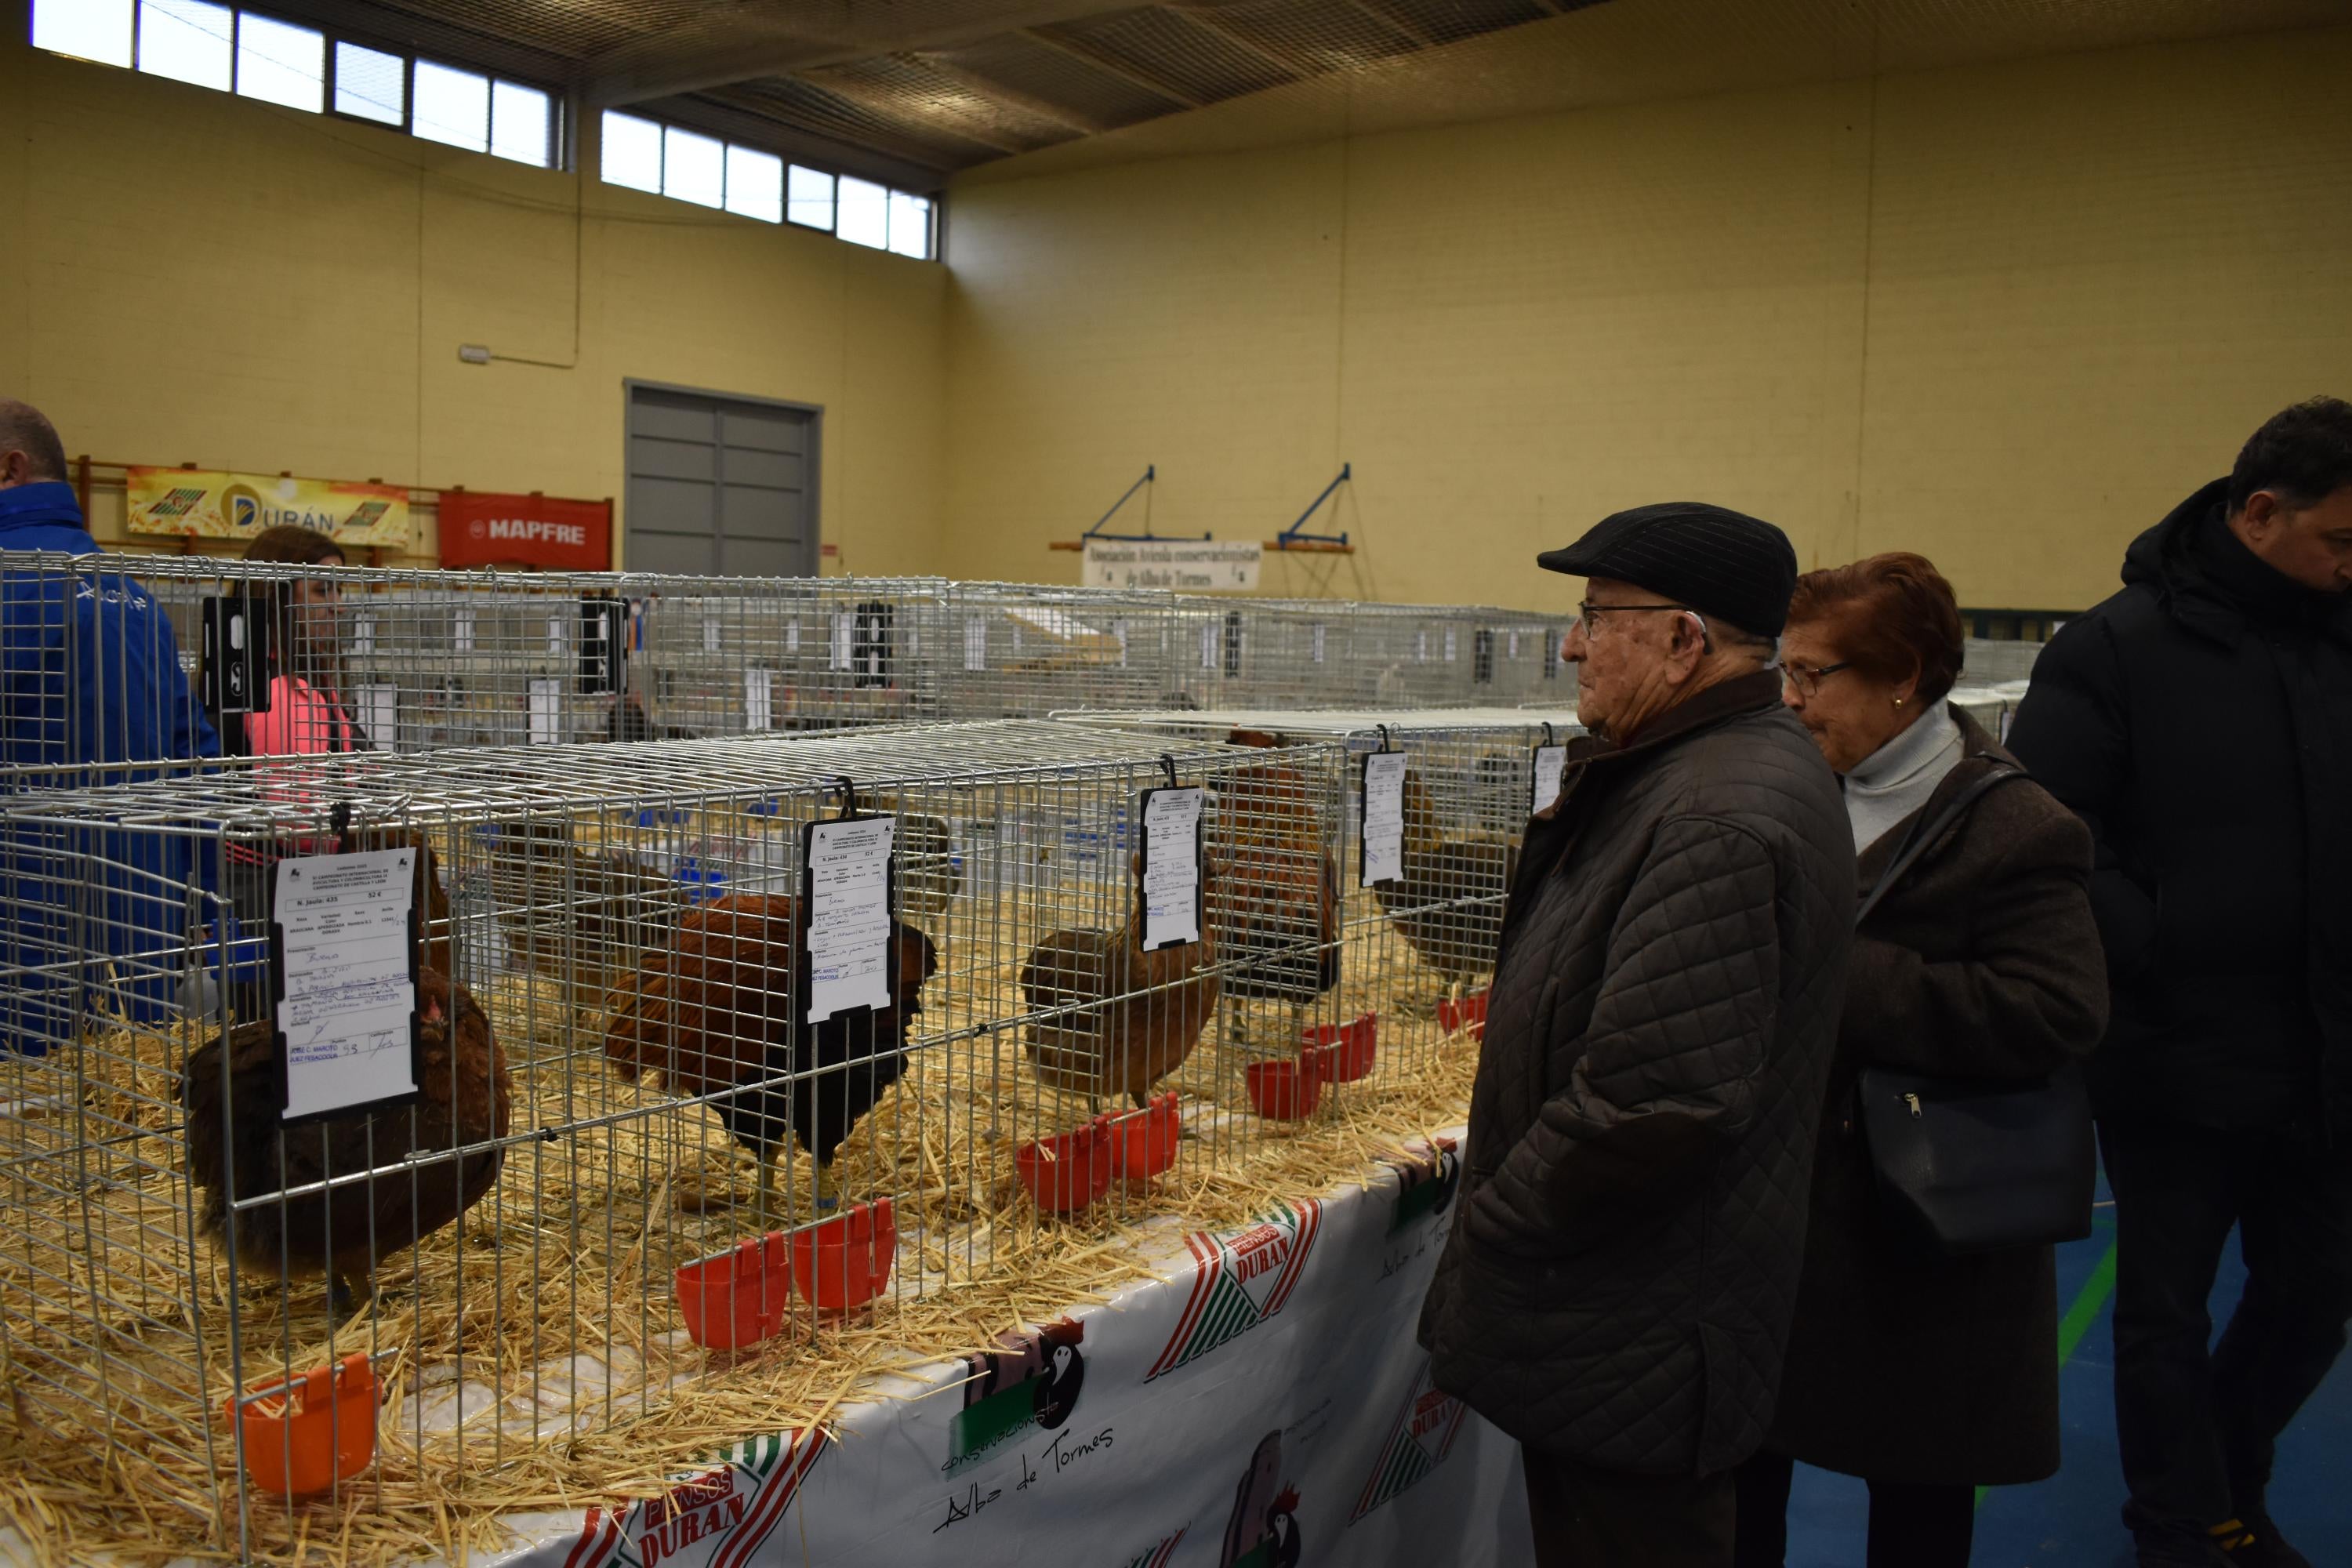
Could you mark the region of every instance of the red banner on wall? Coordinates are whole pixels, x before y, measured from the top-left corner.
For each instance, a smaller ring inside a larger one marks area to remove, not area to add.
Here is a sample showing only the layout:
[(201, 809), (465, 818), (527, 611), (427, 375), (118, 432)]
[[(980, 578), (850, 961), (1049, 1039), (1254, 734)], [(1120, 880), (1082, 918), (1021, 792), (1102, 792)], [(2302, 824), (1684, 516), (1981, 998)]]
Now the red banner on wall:
[(438, 521), (441, 564), (451, 567), (518, 563), (560, 569), (604, 571), (611, 566), (611, 504), (544, 497), (452, 490), (439, 494)]

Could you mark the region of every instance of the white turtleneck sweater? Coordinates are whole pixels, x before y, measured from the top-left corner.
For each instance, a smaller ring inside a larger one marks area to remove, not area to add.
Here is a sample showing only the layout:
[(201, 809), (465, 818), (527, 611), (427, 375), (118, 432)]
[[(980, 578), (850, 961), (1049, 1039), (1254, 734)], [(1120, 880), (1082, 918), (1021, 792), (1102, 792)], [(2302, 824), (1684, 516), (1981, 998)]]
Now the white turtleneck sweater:
[(1963, 756), (1963, 737), (1946, 703), (1934, 704), (1906, 729), (1852, 769), (1844, 780), (1844, 796), (1858, 855), (1929, 800), (1936, 788)]

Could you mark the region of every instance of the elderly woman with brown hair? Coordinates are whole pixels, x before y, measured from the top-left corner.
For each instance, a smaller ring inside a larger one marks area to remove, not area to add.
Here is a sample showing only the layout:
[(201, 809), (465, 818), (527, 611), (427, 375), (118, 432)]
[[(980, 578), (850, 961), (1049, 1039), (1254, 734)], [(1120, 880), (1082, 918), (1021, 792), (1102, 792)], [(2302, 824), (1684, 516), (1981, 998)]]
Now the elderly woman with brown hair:
[[(2105, 971), (2086, 892), (2092, 845), (2082, 822), (2031, 780), (2017, 776), (1974, 797), (1867, 909), (1857, 930), (1812, 1180), (1805, 1262), (1772, 1434), (1738, 1475), (1738, 1568), (1780, 1568), (1792, 1465), (1800, 1460), (1868, 1480), (1870, 1568), (1964, 1568), (1969, 1556), (1975, 1487), (2042, 1479), (2060, 1464), (2053, 1248), (2021, 1246), (1956, 1257), (1927, 1247), (1892, 1225), (1880, 1203), (1855, 1092), (1867, 1067), (1968, 1079), (2033, 1082), (2094, 1048), (2105, 1025)], [(1842, 779), (1865, 894), (1905, 849), (1906, 838), (2013, 759), (1965, 713), (1945, 701), (1963, 662), (1962, 627), (1950, 585), (1924, 557), (1897, 552), (1801, 576), (1783, 644), (1784, 697)]]

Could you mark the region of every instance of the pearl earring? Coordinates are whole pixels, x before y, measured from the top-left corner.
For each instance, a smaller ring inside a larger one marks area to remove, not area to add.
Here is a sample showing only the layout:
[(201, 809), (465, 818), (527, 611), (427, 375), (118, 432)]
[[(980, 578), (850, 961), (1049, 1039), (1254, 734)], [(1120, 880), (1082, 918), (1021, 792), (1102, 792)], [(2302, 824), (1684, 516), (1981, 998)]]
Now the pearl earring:
[(1894, 699), (1894, 706), (1898, 709), (1904, 706), (1905, 700), (1900, 698)]

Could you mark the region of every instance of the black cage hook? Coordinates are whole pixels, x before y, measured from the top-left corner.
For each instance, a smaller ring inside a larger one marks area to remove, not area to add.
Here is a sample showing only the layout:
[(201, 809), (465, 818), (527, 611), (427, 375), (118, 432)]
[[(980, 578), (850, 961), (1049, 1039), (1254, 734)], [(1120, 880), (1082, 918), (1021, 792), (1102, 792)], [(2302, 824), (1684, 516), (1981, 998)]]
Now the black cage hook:
[(842, 807), (837, 820), (848, 820), (856, 817), (858, 814), (856, 786), (853, 780), (846, 774), (835, 775), (835, 791), (841, 796)]
[(1376, 724), (1375, 728), (1380, 737), (1380, 751), (1385, 753), (1392, 750), (1389, 728), (1386, 724)]
[(1541, 721), (1545, 738), (1544, 743), (1548, 746), (1557, 744), (1557, 737), (1552, 721)]
[(1164, 752), (1159, 754), (1168, 780), (1168, 787), (1172, 788), (1180, 787), (1176, 765), (1171, 753)]

